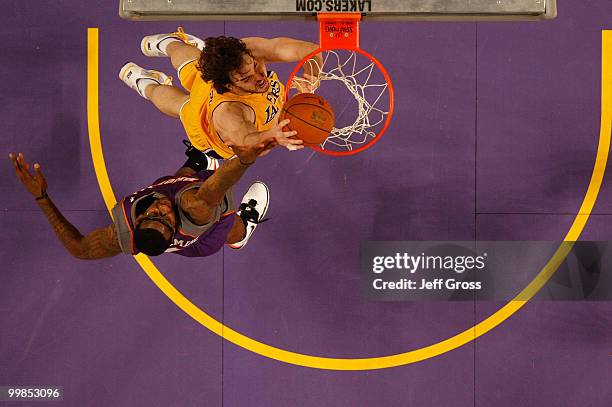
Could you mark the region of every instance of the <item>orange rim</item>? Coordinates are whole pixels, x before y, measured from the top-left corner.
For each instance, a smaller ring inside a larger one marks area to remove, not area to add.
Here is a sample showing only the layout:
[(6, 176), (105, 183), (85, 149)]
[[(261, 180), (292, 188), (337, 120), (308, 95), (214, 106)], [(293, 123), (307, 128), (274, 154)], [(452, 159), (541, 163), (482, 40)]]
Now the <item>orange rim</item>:
[[(357, 52), (372, 60), (382, 73), (388, 85), (389, 95), (389, 110), (385, 121), (381, 129), (373, 139), (364, 145), (354, 150), (340, 151), (333, 151), (324, 149), (318, 146), (308, 146), (309, 148), (322, 153), (335, 156), (343, 156), (352, 155), (363, 151), (374, 145), (382, 136), (386, 131), (389, 126), (394, 110), (394, 91), (391, 79), (387, 71), (382, 64), (372, 55), (358, 48), (354, 49), (347, 49), (347, 50)], [(286, 87), (285, 98), (285, 102), (287, 102), (292, 83), (295, 76), (307, 60), (318, 53), (328, 50), (328, 49), (319, 48), (306, 56), (296, 65), (290, 75)], [(341, 50), (345, 48), (337, 48)]]

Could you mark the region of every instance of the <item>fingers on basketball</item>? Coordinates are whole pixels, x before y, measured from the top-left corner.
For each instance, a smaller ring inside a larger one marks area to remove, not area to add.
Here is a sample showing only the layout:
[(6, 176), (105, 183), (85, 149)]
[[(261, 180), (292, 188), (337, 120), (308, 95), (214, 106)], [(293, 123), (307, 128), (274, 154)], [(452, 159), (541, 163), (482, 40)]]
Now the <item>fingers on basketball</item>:
[(321, 145), (329, 136), (334, 126), (334, 113), (329, 103), (322, 96), (309, 93), (300, 93), (287, 101), (283, 107), (280, 118), (281, 122), (286, 119), (291, 119), (290, 123), (286, 125), (285, 129), (297, 131), (296, 137), (304, 141), (305, 146), (314, 146)]

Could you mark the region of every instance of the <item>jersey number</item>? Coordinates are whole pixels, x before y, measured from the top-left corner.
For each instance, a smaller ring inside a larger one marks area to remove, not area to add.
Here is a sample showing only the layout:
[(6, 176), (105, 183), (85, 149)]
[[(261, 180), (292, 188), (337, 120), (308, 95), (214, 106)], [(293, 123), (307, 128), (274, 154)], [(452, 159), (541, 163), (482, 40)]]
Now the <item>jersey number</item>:
[(265, 124), (266, 124), (273, 120), (278, 112), (279, 110), (276, 106), (272, 105), (269, 105), (266, 109), (266, 119)]

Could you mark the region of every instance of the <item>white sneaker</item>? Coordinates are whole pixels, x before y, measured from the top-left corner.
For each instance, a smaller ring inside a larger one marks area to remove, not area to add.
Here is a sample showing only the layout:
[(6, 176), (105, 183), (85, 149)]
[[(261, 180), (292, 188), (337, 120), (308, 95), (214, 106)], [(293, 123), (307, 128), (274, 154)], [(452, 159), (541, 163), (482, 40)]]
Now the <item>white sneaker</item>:
[(259, 224), (266, 221), (268, 219), (263, 219), (267, 211), (269, 203), (269, 189), (262, 181), (255, 181), (250, 187), (242, 199), (238, 214), (245, 224), (246, 228), (245, 236), (241, 241), (228, 245), (233, 249), (237, 250), (243, 248), (247, 243), (249, 239), (258, 225)]
[(162, 72), (153, 70), (147, 70), (139, 66), (132, 62), (127, 62), (121, 69), (119, 73), (119, 78), (131, 88), (140, 94), (143, 98), (148, 99), (145, 95), (144, 89), (147, 87), (143, 85), (144, 86), (138, 87), (138, 82), (143, 79), (148, 79), (160, 85), (172, 85), (172, 78)]
[(148, 35), (144, 37), (141, 42), (141, 51), (145, 56), (154, 57), (166, 57), (168, 56), (159, 46), (162, 41), (169, 38), (175, 38), (185, 43), (197, 47), (201, 52), (204, 48), (204, 41), (197, 37), (185, 33), (182, 27), (178, 27), (177, 31), (173, 33)]

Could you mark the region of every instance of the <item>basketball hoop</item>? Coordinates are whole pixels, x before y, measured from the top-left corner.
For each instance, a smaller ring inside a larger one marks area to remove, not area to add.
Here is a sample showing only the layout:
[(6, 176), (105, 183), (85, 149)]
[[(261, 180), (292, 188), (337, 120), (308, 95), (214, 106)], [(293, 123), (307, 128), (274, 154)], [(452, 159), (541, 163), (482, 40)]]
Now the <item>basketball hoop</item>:
[[(362, 151), (370, 147), (379, 140), (386, 130), (393, 114), (394, 96), (391, 79), (383, 65), (373, 56), (359, 48), (359, 26), (361, 14), (334, 13), (324, 14), (318, 14), (320, 43), (319, 48), (301, 60), (292, 72), (287, 83), (287, 98), (298, 92), (314, 92), (324, 97), (333, 107), (336, 117), (336, 125), (326, 140), (321, 145), (310, 147), (317, 151), (332, 155), (351, 155)], [(307, 78), (303, 76), (306, 71), (316, 75)], [(315, 57), (320, 54), (320, 61)], [(302, 75), (298, 74), (302, 68)]]

